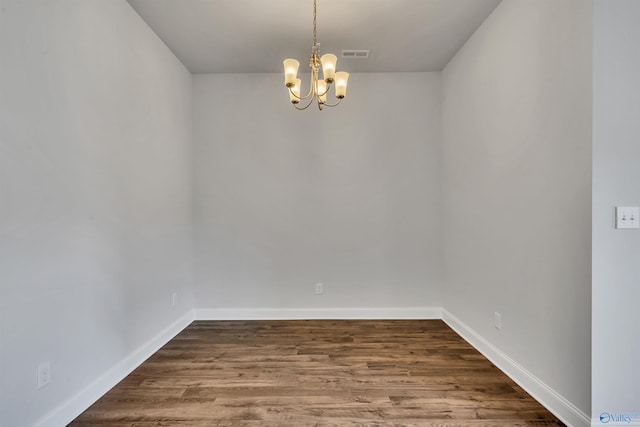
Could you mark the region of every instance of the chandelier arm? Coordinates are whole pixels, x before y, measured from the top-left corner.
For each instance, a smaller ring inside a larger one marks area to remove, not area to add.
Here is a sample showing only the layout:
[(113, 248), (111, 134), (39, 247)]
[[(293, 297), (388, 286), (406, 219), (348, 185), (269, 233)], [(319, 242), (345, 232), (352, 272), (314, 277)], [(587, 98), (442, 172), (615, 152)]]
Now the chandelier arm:
[(299, 110), (306, 110), (312, 103), (314, 98), (310, 98), (309, 101), (306, 106), (301, 108), (295, 103), (293, 104), (296, 109)]
[[(306, 96), (305, 96), (301, 99), (306, 99), (310, 97), (314, 93), (313, 86), (314, 85), (313, 81), (311, 81), (310, 84), (309, 91)], [(313, 77), (312, 78), (311, 80), (313, 80)], [(313, 76), (313, 74), (311, 75)]]
[(342, 98), (338, 98), (338, 101), (334, 104), (330, 104), (324, 103), (324, 106), (330, 107), (334, 107), (340, 104), (342, 100)]
[(309, 92), (306, 96), (299, 96), (294, 93), (291, 87), (288, 88), (291, 94), (297, 99), (301, 100), (308, 99), (311, 95), (311, 89)]
[(319, 93), (318, 96), (325, 96), (329, 91), (331, 87), (331, 84), (333, 83), (327, 83), (326, 90), (325, 89), (324, 93)]

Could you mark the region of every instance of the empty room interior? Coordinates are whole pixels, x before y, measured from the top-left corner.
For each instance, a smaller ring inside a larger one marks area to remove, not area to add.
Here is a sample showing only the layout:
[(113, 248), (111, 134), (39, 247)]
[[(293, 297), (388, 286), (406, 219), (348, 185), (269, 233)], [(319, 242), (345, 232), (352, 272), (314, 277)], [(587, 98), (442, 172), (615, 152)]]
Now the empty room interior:
[[(110, 426), (466, 426), (640, 426), (640, 167), (640, 0), (316, 0), (25, 0), (0, 0), (0, 427)], [(282, 62), (288, 57), (299, 60), (297, 75)]]

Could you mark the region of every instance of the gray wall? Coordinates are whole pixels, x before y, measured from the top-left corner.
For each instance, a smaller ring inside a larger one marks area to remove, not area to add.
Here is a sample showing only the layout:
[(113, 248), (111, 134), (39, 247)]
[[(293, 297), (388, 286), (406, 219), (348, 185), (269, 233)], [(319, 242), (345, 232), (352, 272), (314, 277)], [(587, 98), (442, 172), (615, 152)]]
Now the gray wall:
[[(287, 92), (280, 74), (220, 75), (194, 75), (194, 137), (196, 166), (195, 209), (196, 227), (196, 306), (202, 308), (267, 308), (440, 306), (441, 262), (440, 207), (440, 73), (401, 73), (397, 74), (360, 74), (351, 76), (348, 97), (335, 110), (297, 112), (288, 102)], [(313, 294), (316, 282), (324, 283), (324, 296)]]
[(615, 230), (614, 225), (615, 206), (640, 206), (640, 83), (638, 79), (640, 64), (640, 27), (637, 22), (640, 15), (640, 2), (633, 0), (596, 0), (594, 4), (594, 31), (593, 122), (593, 317), (593, 417), (596, 424), (602, 411), (617, 415), (622, 413), (635, 414), (632, 425), (640, 425), (640, 312), (638, 305), (640, 298), (640, 230)]
[[(192, 308), (191, 184), (191, 76), (126, 2), (70, 0), (0, 1), (0, 263), (0, 425), (25, 427), (66, 401)], [(44, 361), (50, 361), (52, 382), (36, 391), (36, 367)], [(179, 304), (172, 308), (171, 293), (179, 292)]]
[[(444, 307), (496, 347), (586, 413), (590, 413), (590, 352), (591, 106), (591, 3), (581, 0), (563, 0), (503, 1), (442, 72), (444, 239), (445, 276)], [(502, 314), (502, 330), (494, 329), (494, 311)]]

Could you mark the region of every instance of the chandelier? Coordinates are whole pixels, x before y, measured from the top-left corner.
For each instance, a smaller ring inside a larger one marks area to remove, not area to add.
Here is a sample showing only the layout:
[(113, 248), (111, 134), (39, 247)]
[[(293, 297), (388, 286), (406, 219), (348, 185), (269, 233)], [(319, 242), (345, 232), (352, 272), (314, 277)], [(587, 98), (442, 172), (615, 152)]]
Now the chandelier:
[[(332, 107), (337, 106), (346, 95), (347, 84), (349, 76), (348, 72), (335, 72), (336, 67), (337, 57), (332, 54), (326, 54), (320, 57), (319, 44), (317, 41), (317, 27), (316, 23), (317, 7), (317, 0), (314, 0), (313, 21), (313, 44), (309, 64), (311, 71), (311, 78), (309, 90), (307, 94), (303, 96), (300, 95), (301, 85), (301, 79), (297, 78), (298, 69), (300, 62), (294, 59), (287, 59), (283, 60), (285, 77), (285, 84), (289, 91), (290, 100), (296, 109), (301, 110), (306, 110), (316, 99), (320, 111), (325, 106)], [(335, 97), (337, 101), (333, 104), (327, 103), (327, 95), (332, 84), (335, 84)], [(300, 101), (309, 99), (304, 107), (299, 107)], [(321, 65), (322, 67), (323, 80), (319, 78), (319, 71)]]

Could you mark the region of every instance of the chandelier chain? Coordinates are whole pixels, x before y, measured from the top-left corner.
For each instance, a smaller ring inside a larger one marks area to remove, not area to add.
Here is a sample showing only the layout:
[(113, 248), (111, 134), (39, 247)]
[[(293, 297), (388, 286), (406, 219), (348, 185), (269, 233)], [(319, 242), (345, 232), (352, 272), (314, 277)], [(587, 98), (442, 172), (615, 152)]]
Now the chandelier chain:
[(317, 6), (317, 0), (314, 0), (314, 8), (313, 21), (313, 25), (314, 29), (313, 34), (314, 39), (313, 40), (313, 46), (316, 47), (317, 45), (317, 10), (316, 12)]

